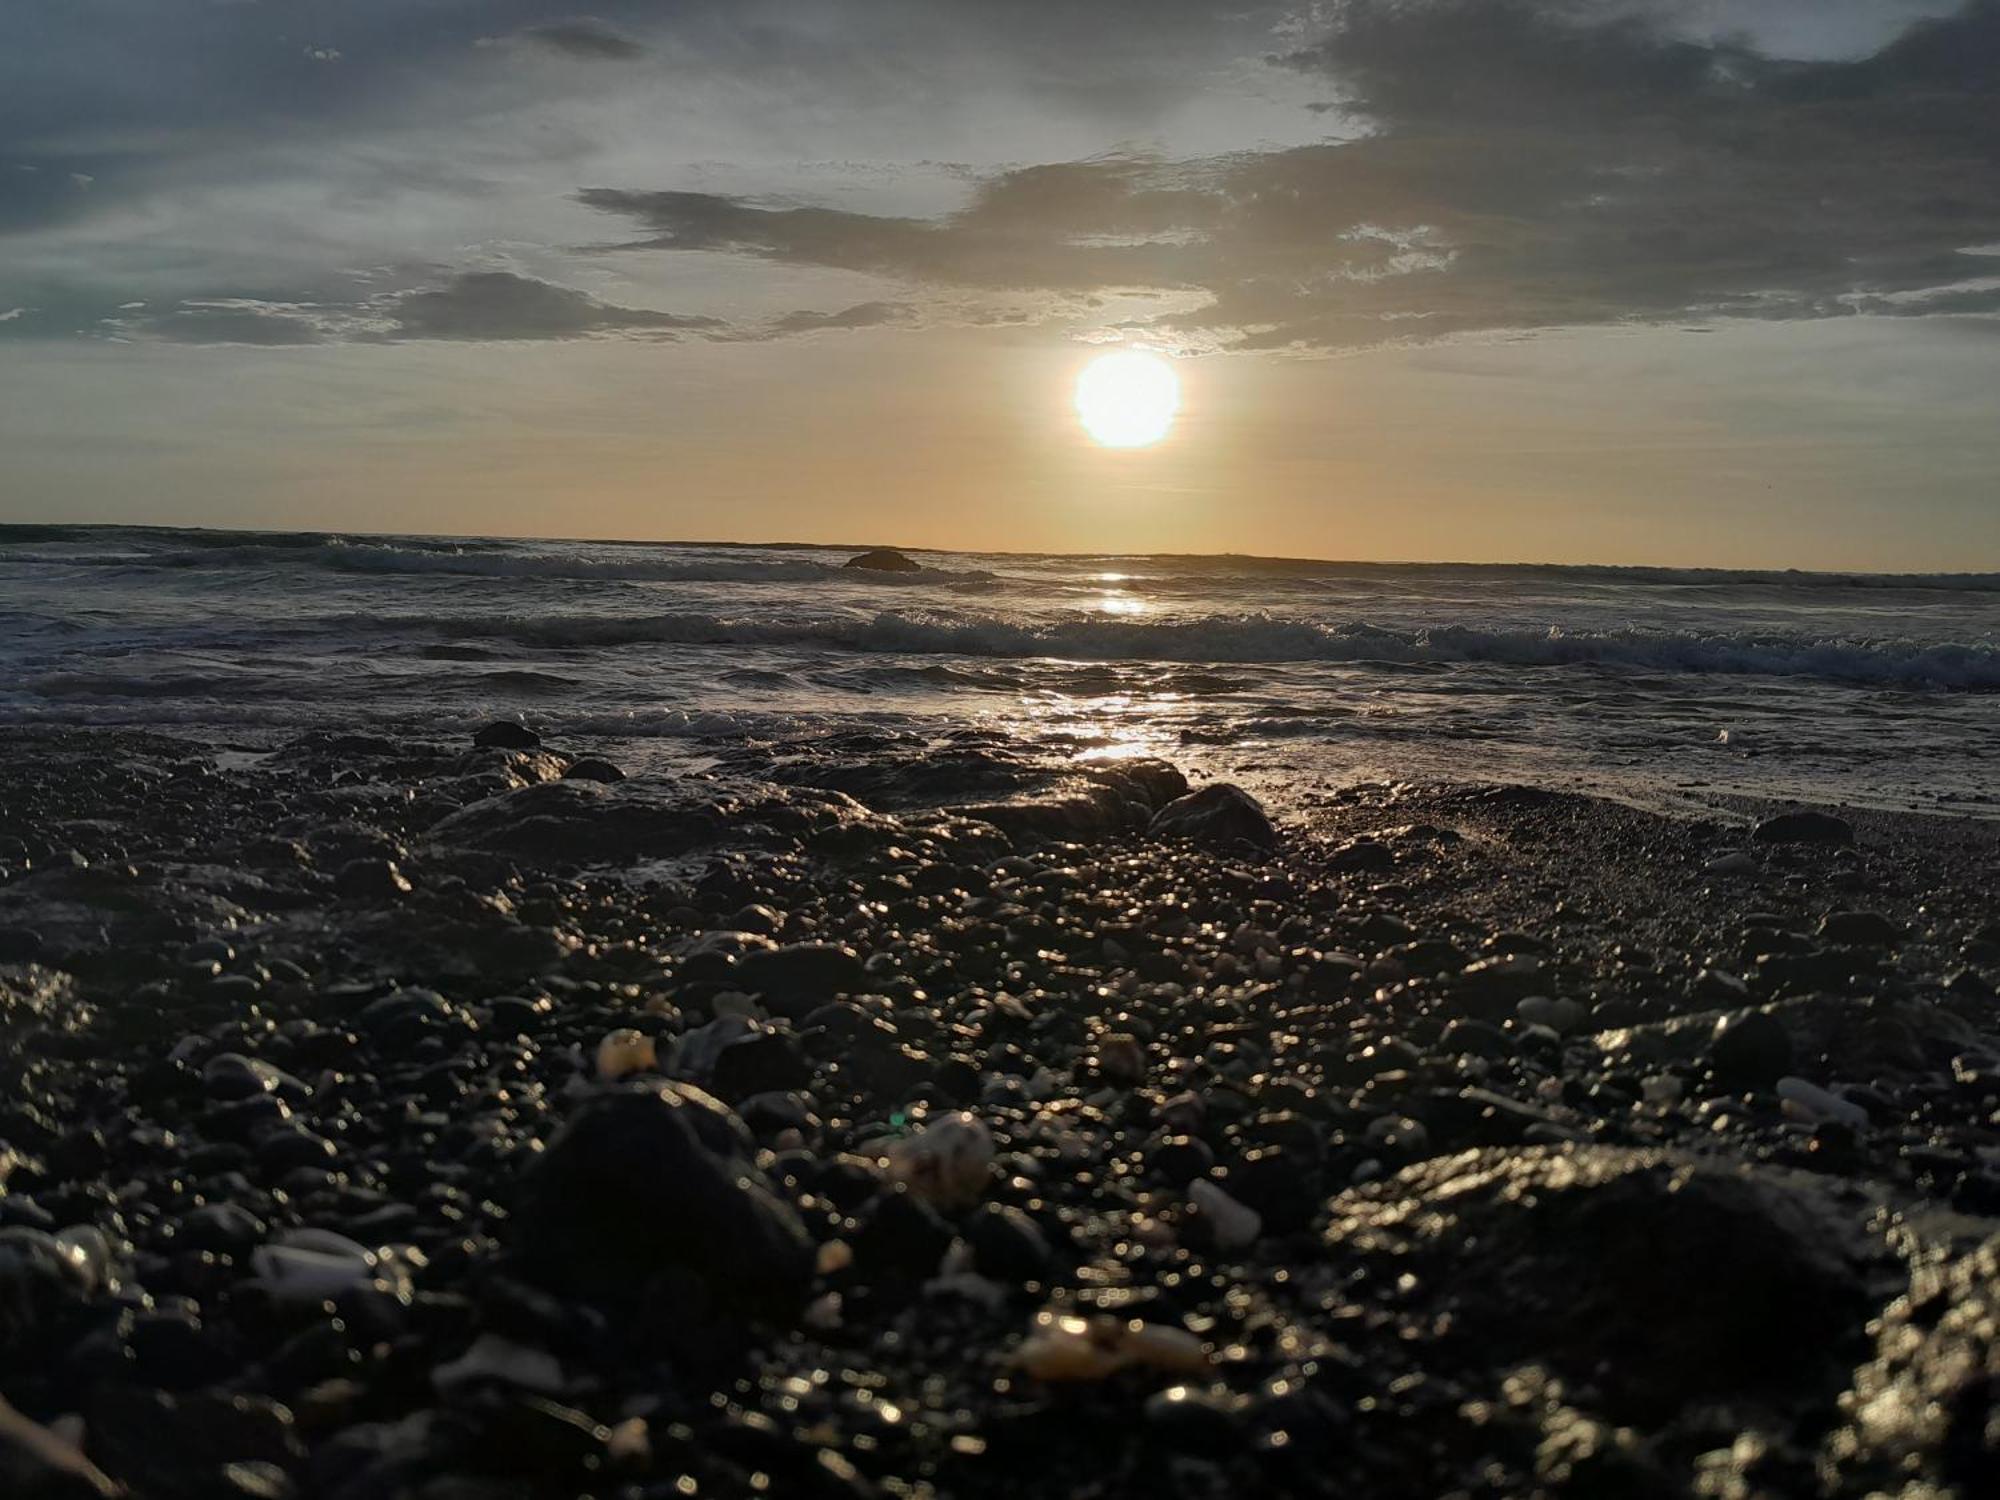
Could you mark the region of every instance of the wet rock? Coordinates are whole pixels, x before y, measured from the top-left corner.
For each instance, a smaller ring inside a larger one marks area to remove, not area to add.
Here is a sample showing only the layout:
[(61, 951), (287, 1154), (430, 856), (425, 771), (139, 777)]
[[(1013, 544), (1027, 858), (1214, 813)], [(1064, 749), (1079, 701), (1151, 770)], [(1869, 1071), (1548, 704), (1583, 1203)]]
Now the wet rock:
[(1726, 1087), (1748, 1088), (1768, 1086), (1792, 1067), (1793, 1047), (1788, 1030), (1776, 1016), (1760, 1009), (1727, 1014), (1715, 1023), (1708, 1047), (1708, 1059), (1718, 1081)]
[(1215, 1247), (1226, 1253), (1245, 1249), (1257, 1240), (1263, 1228), (1261, 1215), (1233, 1197), (1211, 1179), (1197, 1179), (1188, 1186), (1188, 1196)]
[(1943, 1500), (1970, 1500), (1987, 1493), (2000, 1466), (2000, 1235), (1938, 1266), (1929, 1256), (1917, 1259), (1908, 1294), (1892, 1302), (1883, 1318), (1876, 1357), (1855, 1372), (1853, 1395), (1846, 1408), (1851, 1421), (1829, 1438), (1824, 1452), (1843, 1483), (1839, 1492), (1936, 1496)]
[(627, 1088), (588, 1100), (571, 1115), (530, 1170), (514, 1225), (519, 1248), (540, 1278), (602, 1303), (629, 1302), (661, 1267), (680, 1267), (694, 1274), (717, 1301), (775, 1317), (794, 1312), (808, 1293), (813, 1257), (812, 1243), (793, 1209), (778, 1197), (754, 1163), (755, 1145), (742, 1123), (719, 1101), (691, 1085), (669, 1084)]
[(360, 858), (344, 864), (334, 875), (334, 889), (339, 895), (362, 900), (393, 900), (410, 894), (414, 887), (397, 863), (391, 860)]
[(72, 1439), (28, 1418), (0, 1398), (0, 1492), (13, 1500), (109, 1500), (125, 1491), (94, 1465)]
[(1860, 910), (1831, 912), (1821, 923), (1819, 935), (1828, 942), (1848, 946), (1873, 947), (1894, 947), (1904, 935), (1899, 925), (1879, 912)]
[(1831, 814), (1809, 810), (1779, 814), (1759, 822), (1753, 831), (1754, 840), (1764, 843), (1793, 843), (1845, 845), (1854, 843), (1854, 829), (1848, 821)]
[(894, 548), (877, 548), (859, 554), (844, 563), (843, 568), (885, 572), (913, 572), (922, 570), (922, 565)]
[(1147, 832), (1153, 837), (1163, 839), (1185, 839), (1214, 848), (1243, 843), (1268, 852), (1277, 844), (1277, 832), (1259, 801), (1235, 784), (1217, 782), (1170, 802), (1154, 815)]
[(967, 1236), (979, 1273), (1010, 1285), (1037, 1280), (1048, 1273), (1054, 1254), (1046, 1237), (1026, 1213), (1011, 1205), (987, 1204), (974, 1216)]
[(538, 749), (542, 743), (541, 736), (535, 731), (517, 722), (504, 720), (490, 723), (475, 733), (473, 740), (475, 747), (514, 750)]
[(585, 757), (570, 764), (563, 773), (565, 779), (613, 783), (626, 780), (626, 773), (609, 761), (593, 757)]
[(738, 961), (731, 978), (743, 990), (761, 997), (771, 1012), (797, 1021), (837, 997), (866, 991), (868, 978), (859, 955), (851, 948), (832, 943), (806, 942), (746, 951)]
[(857, 1269), (887, 1290), (892, 1289), (884, 1280), (928, 1277), (936, 1272), (954, 1237), (951, 1227), (932, 1206), (899, 1184), (880, 1194), (856, 1216), (856, 1228), (849, 1237)]
[(990, 1129), (974, 1115), (961, 1112), (932, 1121), (914, 1135), (891, 1142), (883, 1153), (889, 1177), (907, 1187), (920, 1200), (946, 1208), (961, 1208), (979, 1200), (990, 1182), (996, 1146)]
[(1331, 1252), (1435, 1280), (1450, 1309), (1450, 1338), (1495, 1363), (1528, 1356), (1601, 1389), (1604, 1413), (1618, 1420), (1660, 1420), (1687, 1401), (1749, 1391), (1823, 1401), (1836, 1391), (1873, 1304), (1863, 1270), (1887, 1256), (1861, 1229), (1867, 1211), (1844, 1208), (1818, 1177), (1726, 1165), (1668, 1153), (1594, 1146), (1483, 1150), (1419, 1163), (1381, 1184), (1350, 1190), (1329, 1204)]

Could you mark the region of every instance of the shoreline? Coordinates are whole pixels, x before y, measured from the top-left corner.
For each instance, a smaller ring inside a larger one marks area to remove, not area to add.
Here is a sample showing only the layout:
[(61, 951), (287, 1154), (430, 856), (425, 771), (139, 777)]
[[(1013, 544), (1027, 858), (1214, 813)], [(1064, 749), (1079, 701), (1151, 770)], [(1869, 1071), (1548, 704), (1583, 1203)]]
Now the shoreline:
[[(625, 778), (592, 749), (311, 734), (246, 767), (176, 734), (6, 727), (0, 831), (0, 1396), (93, 1469), (142, 1500), (238, 1494), (515, 1500), (541, 1495), (790, 1494), (1683, 1494), (1971, 1494), (1994, 1443), (2000, 1300), (2000, 823), (1942, 813), (1843, 812), (1760, 840), (1768, 805), (1679, 819), (1571, 792), (1482, 784), (1300, 789), (1267, 849), (1258, 819), (1223, 796), (1148, 833), (1187, 780), (1158, 761), (1067, 762), (971, 729), (926, 747), (859, 730), (807, 746), (734, 745), (698, 773)], [(0, 1423), (0, 1478), (66, 1492)]]

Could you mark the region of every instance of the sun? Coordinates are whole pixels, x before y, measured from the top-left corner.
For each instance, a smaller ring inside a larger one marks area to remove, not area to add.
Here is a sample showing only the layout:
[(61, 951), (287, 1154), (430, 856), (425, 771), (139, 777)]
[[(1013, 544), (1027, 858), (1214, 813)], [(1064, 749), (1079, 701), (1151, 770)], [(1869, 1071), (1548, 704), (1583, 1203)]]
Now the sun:
[(1098, 356), (1083, 368), (1076, 382), (1074, 404), (1085, 431), (1100, 445), (1115, 448), (1135, 448), (1155, 444), (1169, 433), (1180, 405), (1180, 380), (1171, 363), (1158, 355), (1138, 350), (1122, 350)]

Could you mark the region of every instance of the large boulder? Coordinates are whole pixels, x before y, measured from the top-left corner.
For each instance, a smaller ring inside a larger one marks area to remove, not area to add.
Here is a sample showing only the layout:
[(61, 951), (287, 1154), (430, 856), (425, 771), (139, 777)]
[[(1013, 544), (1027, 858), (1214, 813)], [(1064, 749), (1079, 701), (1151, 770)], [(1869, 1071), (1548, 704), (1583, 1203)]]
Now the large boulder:
[(1831, 1185), (1809, 1175), (1726, 1164), (1657, 1150), (1567, 1146), (1485, 1149), (1419, 1163), (1380, 1183), (1350, 1190), (1331, 1201), (1327, 1244), (1334, 1257), (1369, 1261), (1391, 1280), (1409, 1273), (1432, 1291), (1423, 1319), (1454, 1357), (1491, 1370), (1532, 1359), (1596, 1394), (1603, 1414), (1618, 1422), (1662, 1423), (1690, 1402), (1742, 1397), (1830, 1402), (1840, 1389), (1877, 1302), (1867, 1272), (1887, 1257)]

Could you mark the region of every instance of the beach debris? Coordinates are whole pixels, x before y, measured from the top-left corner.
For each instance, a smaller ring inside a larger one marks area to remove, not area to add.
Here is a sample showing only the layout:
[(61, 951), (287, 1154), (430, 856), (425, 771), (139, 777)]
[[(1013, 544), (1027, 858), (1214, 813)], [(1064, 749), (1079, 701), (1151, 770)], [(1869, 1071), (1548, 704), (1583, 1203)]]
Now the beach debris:
[(1267, 852), (1275, 847), (1278, 835), (1267, 813), (1255, 797), (1233, 783), (1217, 782), (1167, 803), (1155, 814), (1147, 830), (1150, 836), (1162, 839), (1183, 839), (1213, 847), (1244, 843)]
[(1027, 1337), (1012, 1356), (1012, 1364), (1030, 1378), (1050, 1383), (1099, 1382), (1129, 1368), (1169, 1374), (1197, 1374), (1209, 1370), (1213, 1360), (1202, 1341), (1184, 1328), (1103, 1314), (1089, 1315), (1046, 1309), (1037, 1313)]
[(1205, 1222), (1217, 1248), (1226, 1252), (1244, 1248), (1255, 1242), (1263, 1230), (1262, 1215), (1231, 1196), (1211, 1179), (1201, 1178), (1189, 1183), (1188, 1199)]
[(996, 1149), (991, 1130), (973, 1114), (960, 1111), (930, 1122), (915, 1134), (889, 1142), (879, 1154), (885, 1158), (891, 1179), (906, 1186), (914, 1197), (940, 1208), (964, 1207), (981, 1199), (989, 1185)]
[(633, 1028), (620, 1028), (609, 1032), (600, 1041), (595, 1054), (595, 1070), (600, 1080), (612, 1082), (632, 1074), (659, 1071), (655, 1039)]

